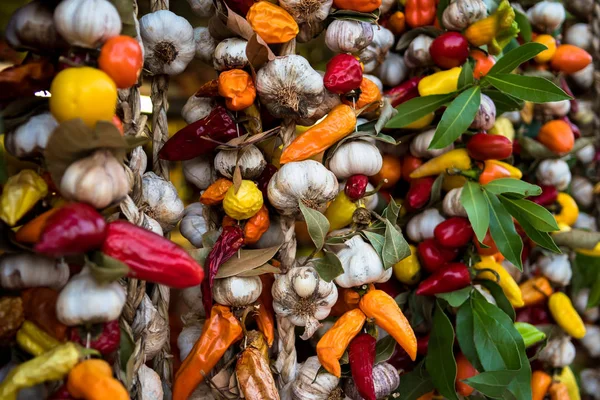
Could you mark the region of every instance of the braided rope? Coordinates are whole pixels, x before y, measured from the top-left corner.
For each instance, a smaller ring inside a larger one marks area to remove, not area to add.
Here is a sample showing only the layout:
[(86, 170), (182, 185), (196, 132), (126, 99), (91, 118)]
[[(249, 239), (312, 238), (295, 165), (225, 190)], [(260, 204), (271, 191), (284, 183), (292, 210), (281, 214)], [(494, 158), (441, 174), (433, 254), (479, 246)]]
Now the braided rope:
[(592, 34), (592, 53), (594, 65), (594, 82), (593, 86), (594, 94), (594, 136), (598, 139), (600, 136), (600, 3), (596, 1), (593, 5), (592, 16), (590, 23)]

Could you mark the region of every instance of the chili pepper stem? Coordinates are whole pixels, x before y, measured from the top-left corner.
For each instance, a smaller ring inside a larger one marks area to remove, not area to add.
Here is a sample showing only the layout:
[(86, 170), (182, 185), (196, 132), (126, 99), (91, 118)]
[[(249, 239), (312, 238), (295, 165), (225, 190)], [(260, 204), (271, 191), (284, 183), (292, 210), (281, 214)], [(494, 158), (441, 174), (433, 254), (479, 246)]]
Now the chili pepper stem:
[(382, 187), (384, 184), (388, 183), (388, 179), (386, 178), (384, 178), (384, 179), (380, 181), (376, 187), (372, 190), (364, 193), (362, 197), (363, 198), (376, 194)]
[(474, 274), (476, 278), (480, 273), (487, 272), (489, 272), (493, 274), (494, 275), (496, 279), (495, 282), (498, 283), (500, 282), (500, 275), (495, 271), (491, 269), (487, 268), (481, 268), (483, 269), (478, 269), (476, 273)]
[(473, 169), (469, 170), (462, 170), (454, 168), (450, 168), (445, 171), (450, 175), (460, 175), (473, 180), (477, 180), (479, 178), (480, 172), (481, 171)]
[(314, 248), (309, 255), (304, 261), (301, 266), (305, 266), (315, 255), (317, 252), (317, 248)]

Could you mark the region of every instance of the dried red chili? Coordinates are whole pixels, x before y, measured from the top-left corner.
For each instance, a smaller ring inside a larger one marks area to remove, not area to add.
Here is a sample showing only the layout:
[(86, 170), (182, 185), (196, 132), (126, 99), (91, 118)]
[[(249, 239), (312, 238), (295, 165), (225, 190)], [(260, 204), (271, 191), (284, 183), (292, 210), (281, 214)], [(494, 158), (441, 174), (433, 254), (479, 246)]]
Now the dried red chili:
[(539, 205), (543, 206), (547, 206), (554, 203), (557, 199), (558, 195), (558, 191), (555, 186), (547, 185), (540, 185), (542, 191), (541, 195), (529, 197), (527, 199)]
[(367, 186), (369, 182), (369, 178), (365, 175), (359, 175), (354, 175), (348, 178), (344, 189), (347, 197), (354, 201), (358, 200), (363, 197), (366, 191)]
[(360, 395), (366, 400), (376, 400), (375, 387), (373, 377), (373, 368), (375, 360), (376, 346), (376, 339), (368, 333), (361, 333), (354, 338), (350, 343), (348, 349), (349, 362), (353, 380)]
[(337, 94), (344, 94), (359, 88), (361, 84), (363, 75), (363, 71), (359, 61), (353, 56), (349, 54), (339, 54), (335, 56), (328, 62), (325, 75), (323, 79), (324, 86), (330, 91)]
[(88, 331), (90, 335), (89, 347), (98, 351), (105, 356), (109, 355), (118, 349), (120, 344), (120, 328), (118, 319), (106, 323), (95, 325), (89, 328), (81, 326), (71, 328), (69, 336), (69, 340), (80, 344), (87, 347), (88, 343)]
[(417, 295), (425, 295), (432, 296), (439, 293), (444, 293), (462, 289), (471, 283), (471, 279), (468, 267), (462, 263), (452, 263), (439, 270), (423, 281), (420, 284), (416, 292)]

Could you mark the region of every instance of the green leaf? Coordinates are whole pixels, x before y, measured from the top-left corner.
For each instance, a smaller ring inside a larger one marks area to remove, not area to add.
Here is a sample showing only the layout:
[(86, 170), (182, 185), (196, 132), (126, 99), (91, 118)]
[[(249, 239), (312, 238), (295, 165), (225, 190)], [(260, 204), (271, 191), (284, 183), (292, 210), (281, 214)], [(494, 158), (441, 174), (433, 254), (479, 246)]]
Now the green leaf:
[(397, 397), (391, 397), (400, 400), (416, 400), (420, 397), (431, 391), (435, 388), (432, 380), (428, 373), (424, 370), (423, 366), (424, 362), (421, 362), (414, 370), (406, 374), (402, 375), (401, 379), (402, 381), (399, 387), (395, 390), (393, 395), (397, 395)]
[(479, 242), (483, 242), (489, 226), (490, 224), (490, 216), (486, 199), (479, 184), (469, 181), (467, 181), (463, 188), (460, 200), (467, 213), (470, 222)]
[(532, 38), (532, 28), (528, 18), (525, 14), (515, 9), (514, 8), (515, 16), (515, 20), (519, 28), (521, 37), (523, 38), (525, 42), (531, 42)]
[(136, 29), (136, 24), (133, 9), (133, 3), (128, 0), (108, 0), (113, 4), (117, 10), (119, 14), (121, 20), (122, 26), (121, 34), (124, 35), (130, 36), (135, 38), (137, 34)]
[[(529, 137), (524, 136), (519, 139), (519, 143), (523, 151), (524, 155), (527, 155), (532, 158), (537, 159), (543, 159), (554, 158), (558, 156), (550, 150), (545, 146), (539, 142)], [(530, 127), (537, 126), (537, 121), (534, 121), (534, 124), (528, 126)], [(540, 129), (537, 129), (535, 135)]]
[(507, 390), (507, 386), (514, 380), (517, 374), (517, 371), (512, 371), (501, 370), (497, 371), (490, 371), (481, 373), (463, 381), (486, 396), (493, 398), (504, 398), (504, 395)]
[(432, 186), (430, 195), (430, 199), (428, 203), (424, 208), (430, 208), (440, 201), (442, 192), (444, 178), (446, 174), (440, 173), (435, 180)]
[(543, 192), (539, 186), (530, 184), (521, 180), (513, 178), (502, 178), (500, 179), (494, 180), (485, 185), (484, 188), (490, 192), (497, 195), (505, 193), (511, 193), (518, 194), (524, 197), (533, 196), (537, 196)]
[(316, 258), (311, 260), (312, 265), (319, 275), (321, 279), (325, 280), (326, 282), (330, 282), (338, 276), (344, 273), (344, 270), (340, 261), (336, 254), (325, 249), (323, 249), (325, 256), (320, 258)]
[(400, 212), (400, 208), (397, 203), (393, 200), (391, 200), (388, 205), (388, 206), (384, 211), (382, 216), (393, 224), (396, 224)]
[(572, 262), (573, 276), (571, 283), (573, 292), (575, 293), (584, 288), (591, 288), (600, 278), (599, 274), (600, 272), (600, 257), (591, 256), (576, 252), (574, 261)]
[(391, 336), (387, 336), (379, 341), (377, 341), (376, 347), (376, 351), (375, 364), (380, 364), (378, 363), (384, 362), (390, 359), (394, 353), (396, 347), (396, 343), (395, 339)]
[(455, 307), (459, 307), (466, 301), (467, 301), (470, 296), (472, 289), (471, 285), (462, 289), (456, 291), (436, 294), (436, 297), (443, 299), (448, 302), (450, 306)]
[(385, 241), (385, 237), (382, 235), (372, 232), (368, 231), (364, 230), (366, 231), (362, 231), (362, 232), (369, 241), (381, 259), (382, 255), (383, 248)]
[(545, 103), (571, 99), (571, 97), (549, 80), (543, 78), (517, 75), (513, 74), (499, 74), (492, 76), (488, 75), (483, 79), (499, 90), (510, 95), (522, 100), (538, 103)]
[(535, 42), (524, 44), (516, 49), (510, 51), (505, 54), (496, 63), (490, 70), (486, 76), (496, 76), (500, 74), (509, 74), (516, 68), (523, 63), (533, 58), (541, 52), (547, 49), (545, 45)]
[(306, 222), (307, 226), (308, 232), (318, 252), (323, 247), (325, 239), (330, 227), (329, 221), (327, 219), (321, 212), (310, 208), (304, 205), (302, 201), (299, 201), (299, 207)]
[(459, 77), (457, 86), (460, 91), (468, 86), (472, 86), (474, 82), (473, 67), (473, 63), (471, 60), (467, 60), (463, 65)]
[(500, 200), (511, 215), (516, 216), (513, 211), (521, 217), (526, 219), (533, 227), (543, 232), (551, 232), (558, 231), (558, 226), (554, 217), (547, 209), (531, 201), (523, 199), (511, 199), (500, 194), (499, 198)]
[(436, 15), (436, 17), (439, 23), (443, 30), (445, 28), (443, 22), (443, 14), (445, 10), (449, 5), (452, 2), (449, 0), (440, 0), (437, 6)]
[[(596, 277), (595, 282), (590, 290), (588, 301), (586, 307), (587, 309), (600, 305), (600, 275), (599, 275), (597, 276)], [(600, 274), (600, 269), (597, 268), (597, 274)]]
[(521, 253), (523, 248), (523, 244), (521, 238), (517, 233), (511, 216), (498, 199), (495, 194), (489, 192), (484, 189), (484, 194), (487, 199), (490, 218), (490, 233), (498, 249), (505, 258), (516, 266), (522, 271), (523, 268), (521, 258)]
[(459, 96), (455, 98), (445, 111), (438, 125), (433, 138), (428, 149), (441, 149), (446, 147), (451, 144), (467, 130), (472, 123), (479, 109), (481, 98), (481, 92), (480, 87), (476, 86), (463, 91)]
[(494, 103), (496, 107), (496, 112), (498, 116), (505, 112), (521, 110), (524, 106), (524, 102), (509, 95), (494, 89), (487, 89), (483, 91), (483, 94), (487, 95)]
[(435, 111), (439, 108), (452, 100), (456, 93), (452, 93), (450, 94), (425, 96), (421, 97), (417, 97), (399, 105), (396, 109), (398, 110), (398, 114), (394, 117), (386, 124), (386, 128), (401, 128)]
[(475, 347), (474, 338), (473, 310), (471, 301), (466, 301), (458, 310), (456, 318), (456, 335), (461, 351), (473, 366), (479, 371), (484, 371), (480, 361)]
[(456, 363), (453, 352), (454, 336), (454, 330), (451, 322), (437, 300), (433, 318), (433, 325), (429, 340), (427, 355), (425, 361), (426, 367), (437, 390), (446, 398), (453, 400), (459, 400), (455, 390), (455, 383), (457, 371)]
[(385, 269), (390, 269), (393, 265), (406, 258), (411, 255), (408, 244), (403, 236), (393, 224), (388, 220), (386, 220), (385, 240), (382, 252), (382, 259)]
[(501, 309), (506, 314), (514, 321), (516, 317), (514, 309), (501, 287), (495, 282), (487, 279), (481, 280), (476, 282), (486, 288), (494, 298), (496, 301), (497, 307)]

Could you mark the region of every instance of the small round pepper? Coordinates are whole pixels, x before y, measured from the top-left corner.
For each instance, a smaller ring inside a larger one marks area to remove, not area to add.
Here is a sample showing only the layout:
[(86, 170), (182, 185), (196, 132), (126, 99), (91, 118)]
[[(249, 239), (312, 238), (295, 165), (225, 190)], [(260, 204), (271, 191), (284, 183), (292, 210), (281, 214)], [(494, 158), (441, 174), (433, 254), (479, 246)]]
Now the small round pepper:
[(218, 87), (219, 95), (225, 98), (227, 108), (233, 111), (239, 111), (249, 107), (253, 104), (256, 97), (256, 90), (251, 76), (245, 71), (238, 69), (233, 69), (220, 73), (218, 80)]
[(324, 85), (330, 92), (338, 94), (344, 94), (359, 88), (362, 82), (363, 72), (360, 62), (353, 56), (348, 54), (339, 54), (335, 56), (328, 62), (323, 80)]
[(562, 120), (554, 120), (546, 123), (542, 126), (536, 139), (554, 153), (559, 154), (567, 153), (572, 150), (575, 141), (575, 137), (570, 125), (566, 122)]
[(472, 226), (467, 218), (459, 217), (452, 217), (438, 224), (434, 230), (434, 235), (437, 242), (444, 247), (455, 248), (465, 247), (472, 239), (474, 234)]
[(557, 48), (556, 40), (552, 35), (543, 34), (538, 36), (532, 41), (538, 43), (545, 45), (547, 49), (537, 54), (534, 59), (537, 63), (541, 64), (546, 63), (551, 60), (555, 53)]
[(350, 177), (346, 182), (344, 190), (348, 198), (353, 201), (357, 201), (363, 197), (366, 191), (367, 186), (369, 182), (369, 178), (365, 175), (358, 174)]
[(246, 17), (252, 28), (266, 43), (271, 44), (284, 43), (294, 39), (299, 32), (299, 28), (297, 23), (289, 13), (284, 9), (274, 4), (267, 1), (260, 1), (251, 6)]
[(434, 39), (430, 46), (429, 51), (434, 62), (441, 68), (448, 69), (462, 66), (469, 56), (469, 46), (468, 42), (464, 36), (457, 32), (447, 32)]
[(442, 267), (447, 263), (454, 260), (458, 254), (458, 248), (446, 248), (441, 246), (433, 239), (426, 239), (418, 244), (418, 254), (423, 266), (428, 272), (433, 273)]

